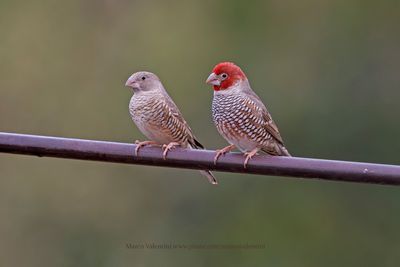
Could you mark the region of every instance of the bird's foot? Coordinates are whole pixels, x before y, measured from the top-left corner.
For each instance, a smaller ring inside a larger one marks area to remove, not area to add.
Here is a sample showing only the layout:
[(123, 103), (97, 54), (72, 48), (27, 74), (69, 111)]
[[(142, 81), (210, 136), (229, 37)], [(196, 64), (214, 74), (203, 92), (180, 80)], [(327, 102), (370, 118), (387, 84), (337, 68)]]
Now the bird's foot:
[(248, 162), (254, 155), (256, 155), (259, 149), (257, 148), (253, 149), (252, 151), (244, 153), (245, 156), (244, 167), (246, 170)]
[(218, 158), (222, 155), (227, 154), (225, 153), (229, 152), (235, 148), (235, 145), (230, 145), (228, 146), (227, 146), (221, 149), (217, 150), (216, 149), (216, 154), (214, 158), (214, 165), (218, 164), (217, 163)]
[(180, 143), (174, 142), (172, 142), (167, 145), (165, 144), (162, 146), (163, 150), (163, 159), (166, 160), (167, 155), (168, 151), (169, 151), (175, 147), (178, 146), (180, 146)]
[(158, 145), (158, 143), (154, 141), (142, 141), (142, 142), (138, 140), (135, 141), (136, 146), (135, 151), (135, 156), (138, 156), (138, 153), (141, 147), (142, 148), (143, 146), (150, 145)]

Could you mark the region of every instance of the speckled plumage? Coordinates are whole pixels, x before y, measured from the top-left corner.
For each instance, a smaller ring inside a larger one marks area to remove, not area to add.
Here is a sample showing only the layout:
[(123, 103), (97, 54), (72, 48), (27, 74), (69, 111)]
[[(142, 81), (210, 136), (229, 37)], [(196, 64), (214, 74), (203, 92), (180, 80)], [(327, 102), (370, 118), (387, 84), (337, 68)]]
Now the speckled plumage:
[(282, 139), (275, 124), (270, 117), (269, 113), (252, 100), (252, 97), (241, 92), (237, 92), (231, 91), (216, 91), (213, 98), (212, 107), (213, 120), (219, 133), (230, 143), (234, 145), (243, 152), (248, 152), (256, 148), (272, 155), (289, 155), (283, 144)]
[(182, 118), (180, 113), (172, 108), (170, 106), (162, 93), (146, 92), (141, 92), (139, 93), (135, 93), (132, 97), (129, 105), (129, 109), (132, 119), (144, 135), (151, 140), (161, 144), (167, 144), (171, 142), (176, 142), (180, 143), (182, 147), (188, 147), (189, 143), (194, 144), (194, 137), (190, 129)]
[[(191, 129), (186, 122), (178, 108), (165, 90), (161, 82), (155, 74), (148, 72), (139, 72), (132, 75), (128, 80), (126, 85), (132, 88), (134, 92), (129, 104), (129, 111), (132, 119), (142, 133), (149, 139), (161, 145), (176, 143), (183, 148), (198, 149), (205, 149), (196, 139)], [(206, 170), (200, 172), (207, 177), (212, 184), (217, 184), (216, 179), (210, 171)]]
[[(221, 63), (215, 67), (213, 72), (208, 79), (208, 83), (214, 85), (214, 96), (212, 104), (212, 108), (213, 120), (219, 133), (231, 144), (236, 146), (240, 150), (245, 153), (253, 152), (255, 153), (260, 150), (272, 155), (287, 156), (291, 156), (285, 147), (281, 136), (276, 125), (272, 119), (264, 104), (251, 88), (247, 79), (241, 69), (232, 63)], [(223, 84), (226, 80), (226, 86)]]

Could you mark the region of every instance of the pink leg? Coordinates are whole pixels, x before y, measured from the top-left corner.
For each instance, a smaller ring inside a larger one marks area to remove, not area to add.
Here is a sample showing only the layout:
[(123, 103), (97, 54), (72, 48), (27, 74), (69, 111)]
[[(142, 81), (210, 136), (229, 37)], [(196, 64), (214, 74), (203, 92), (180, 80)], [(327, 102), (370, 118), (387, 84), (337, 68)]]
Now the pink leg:
[(178, 146), (180, 146), (180, 143), (174, 142), (172, 142), (167, 145), (164, 144), (163, 147), (163, 159), (166, 160), (167, 155), (168, 151), (169, 151), (175, 147)]
[(252, 151), (244, 153), (245, 156), (244, 167), (246, 170), (248, 162), (254, 155), (256, 155), (259, 149), (257, 148), (253, 149)]
[(222, 155), (227, 154), (225, 153), (229, 152), (235, 148), (235, 145), (231, 145), (227, 146), (221, 149), (215, 151), (217, 152), (214, 158), (214, 165), (218, 164), (217, 163), (218, 158)]
[(135, 151), (135, 156), (138, 156), (139, 149), (143, 147), (143, 146), (150, 145), (160, 145), (157, 142), (153, 141), (143, 141), (141, 142), (138, 140), (135, 141), (136, 146)]

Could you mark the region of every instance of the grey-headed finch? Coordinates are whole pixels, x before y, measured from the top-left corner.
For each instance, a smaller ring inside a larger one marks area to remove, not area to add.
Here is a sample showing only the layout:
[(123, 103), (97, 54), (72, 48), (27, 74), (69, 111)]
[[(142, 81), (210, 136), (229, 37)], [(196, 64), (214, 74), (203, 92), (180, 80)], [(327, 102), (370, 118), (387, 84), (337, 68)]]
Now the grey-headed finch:
[[(134, 73), (130, 76), (125, 85), (133, 89), (133, 95), (129, 104), (129, 109), (132, 119), (138, 128), (150, 141), (136, 142), (137, 146), (135, 152), (137, 155), (140, 148), (146, 145), (162, 145), (163, 149), (163, 157), (166, 159), (168, 151), (176, 146), (193, 149), (204, 149), (194, 135), (191, 129), (183, 117), (180, 111), (166, 91), (159, 78), (151, 72), (142, 71)], [(218, 184), (216, 179), (210, 171), (205, 170), (200, 172), (208, 178), (209, 182), (213, 184)]]
[(260, 151), (266, 152), (271, 155), (282, 156), (291, 156), (285, 147), (281, 136), (276, 125), (272, 119), (270, 114), (260, 99), (252, 89), (246, 76), (242, 70), (236, 64), (229, 62), (223, 62), (216, 65), (207, 79), (206, 83), (212, 85), (214, 90), (214, 95), (212, 103), (212, 112), (213, 120), (219, 133), (231, 144), (223, 149), (217, 151), (214, 161), (215, 164), (219, 157), (229, 151), (236, 147), (245, 154), (244, 168), (246, 168), (249, 160)]

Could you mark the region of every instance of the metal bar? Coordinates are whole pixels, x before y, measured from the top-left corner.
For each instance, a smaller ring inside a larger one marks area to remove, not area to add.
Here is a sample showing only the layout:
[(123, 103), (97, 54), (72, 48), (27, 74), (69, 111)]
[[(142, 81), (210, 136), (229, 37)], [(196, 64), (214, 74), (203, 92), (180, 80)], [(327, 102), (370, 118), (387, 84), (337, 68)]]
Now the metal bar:
[(243, 166), (243, 155), (239, 153), (229, 153), (219, 159), (217, 165), (212, 162), (216, 151), (202, 150), (191, 150), (176, 148), (169, 152), (167, 159), (163, 160), (161, 151), (159, 147), (145, 147), (140, 149), (138, 157), (134, 156), (135, 144), (76, 139), (8, 133), (0, 132), (0, 152), (18, 154), (64, 158), (134, 164), (195, 169), (208, 169), (218, 171), (293, 177), (322, 179), (327, 180), (393, 185), (400, 185), (400, 166), (379, 164), (327, 160), (291, 157), (276, 157), (265, 155), (256, 156), (250, 160), (246, 170)]

